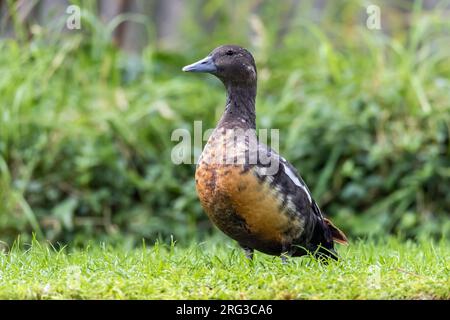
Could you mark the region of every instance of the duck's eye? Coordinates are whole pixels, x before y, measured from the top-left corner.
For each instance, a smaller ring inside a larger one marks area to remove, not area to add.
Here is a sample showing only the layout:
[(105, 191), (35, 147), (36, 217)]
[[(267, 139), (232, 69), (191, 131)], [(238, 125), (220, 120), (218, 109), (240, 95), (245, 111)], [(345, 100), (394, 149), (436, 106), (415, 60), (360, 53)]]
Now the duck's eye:
[(230, 56), (234, 54), (234, 51), (233, 50), (229, 50), (226, 52), (227, 53), (225, 54)]

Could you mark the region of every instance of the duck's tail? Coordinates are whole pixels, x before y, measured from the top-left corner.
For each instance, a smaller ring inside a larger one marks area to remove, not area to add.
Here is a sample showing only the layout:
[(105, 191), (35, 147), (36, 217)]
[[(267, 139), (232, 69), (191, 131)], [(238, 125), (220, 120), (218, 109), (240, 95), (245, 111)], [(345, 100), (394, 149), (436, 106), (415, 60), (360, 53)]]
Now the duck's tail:
[(330, 231), (334, 242), (344, 245), (348, 245), (348, 241), (346, 235), (329, 220), (330, 219), (324, 218), (325, 223)]
[[(323, 246), (319, 245), (314, 255), (318, 258), (331, 258), (335, 260), (339, 260), (339, 254), (335, 251), (334, 247), (333, 242), (345, 245), (348, 245), (348, 240), (344, 233), (338, 228), (327, 218), (323, 218), (322, 228), (325, 228), (324, 233), (325, 231), (326, 237), (325, 235), (326, 240)], [(323, 260), (326, 261), (326, 259)]]
[[(335, 260), (339, 260), (339, 256), (334, 247), (334, 243), (340, 243), (338, 244), (348, 245), (348, 240), (344, 233), (339, 229), (328, 219), (322, 216), (316, 222), (312, 230), (311, 239), (306, 249), (307, 250), (312, 253), (318, 258), (324, 258), (328, 257)], [(305, 253), (299, 250), (299, 255), (304, 254)]]

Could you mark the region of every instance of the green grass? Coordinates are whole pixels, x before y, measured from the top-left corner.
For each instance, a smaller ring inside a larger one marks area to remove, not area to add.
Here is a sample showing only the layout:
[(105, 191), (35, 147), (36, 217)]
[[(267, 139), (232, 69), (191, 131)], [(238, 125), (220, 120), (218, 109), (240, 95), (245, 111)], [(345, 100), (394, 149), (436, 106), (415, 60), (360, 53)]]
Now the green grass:
[(450, 248), (448, 242), (442, 241), (433, 243), (429, 241), (405, 242), (392, 238), (382, 242), (358, 241), (347, 247), (339, 247), (342, 261), (322, 264), (308, 257), (290, 259), (288, 264), (283, 265), (279, 258), (258, 254), (253, 262), (248, 261), (237, 247), (214, 240), (183, 248), (177, 245), (166, 245), (157, 243), (153, 246), (129, 250), (99, 246), (90, 246), (83, 249), (55, 249), (35, 242), (29, 247), (15, 245), (6, 253), (0, 253), (0, 298), (7, 299), (202, 299), (450, 299), (449, 266)]

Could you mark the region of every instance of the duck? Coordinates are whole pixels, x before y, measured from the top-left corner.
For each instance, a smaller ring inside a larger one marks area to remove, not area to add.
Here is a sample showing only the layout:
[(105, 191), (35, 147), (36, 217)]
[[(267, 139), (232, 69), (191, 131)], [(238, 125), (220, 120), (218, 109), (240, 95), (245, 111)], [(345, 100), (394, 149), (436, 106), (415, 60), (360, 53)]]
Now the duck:
[(181, 69), (185, 72), (207, 73), (217, 77), (224, 85), (226, 92), (226, 100), (225, 109), (217, 125), (210, 136), (196, 164), (195, 177), (196, 189), (201, 205), (212, 223), (225, 234), (236, 241), (244, 249), (246, 258), (253, 259), (254, 250), (270, 255), (281, 256), (284, 263), (290, 257), (309, 255), (316, 257), (338, 259), (339, 257), (334, 247), (335, 243), (347, 245), (348, 241), (344, 233), (325, 217), (304, 181), (294, 166), (270, 147), (258, 140), (256, 132), (256, 115), (255, 102), (257, 90), (257, 69), (253, 55), (246, 49), (237, 45), (223, 45), (216, 48), (204, 58)]

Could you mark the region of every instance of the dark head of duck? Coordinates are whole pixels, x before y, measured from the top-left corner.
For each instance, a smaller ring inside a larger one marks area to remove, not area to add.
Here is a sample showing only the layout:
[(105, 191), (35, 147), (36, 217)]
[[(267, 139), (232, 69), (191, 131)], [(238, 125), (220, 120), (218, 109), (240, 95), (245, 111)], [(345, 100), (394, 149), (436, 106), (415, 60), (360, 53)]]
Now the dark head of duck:
[(190, 72), (209, 73), (214, 75), (222, 81), (226, 88), (227, 92), (227, 101), (225, 113), (220, 123), (227, 123), (232, 122), (237, 118), (246, 120), (236, 122), (238, 123), (246, 123), (250, 127), (255, 127), (255, 104), (257, 81), (257, 71), (255, 62), (253, 56), (248, 50), (236, 45), (223, 45), (215, 49), (206, 57), (192, 64), (185, 66), (182, 70), (186, 72)]

